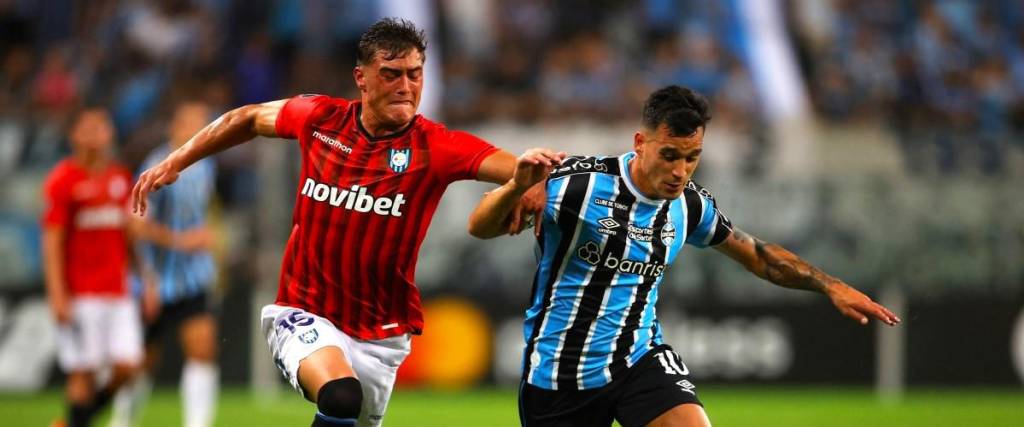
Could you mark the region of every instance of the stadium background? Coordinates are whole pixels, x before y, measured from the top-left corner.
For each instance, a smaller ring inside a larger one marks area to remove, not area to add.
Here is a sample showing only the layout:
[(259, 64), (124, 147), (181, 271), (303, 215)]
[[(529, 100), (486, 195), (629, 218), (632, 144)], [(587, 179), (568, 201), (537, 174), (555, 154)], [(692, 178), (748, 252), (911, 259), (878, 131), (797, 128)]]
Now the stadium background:
[[(673, 82), (695, 88), (712, 99), (713, 115), (697, 180), (712, 189), (734, 224), (765, 239), (778, 242), (890, 306), (905, 322), (896, 329), (862, 328), (842, 318), (818, 295), (775, 288), (711, 252), (689, 248), (664, 281), (659, 312), (668, 335), (697, 379), (713, 420), (723, 425), (797, 425), (823, 413), (808, 425), (844, 425), (842, 420), (890, 421), (892, 425), (1024, 425), (1024, 191), (1024, 2), (1017, 0), (969, 1), (725, 0), (562, 1), (458, 0), (180, 0), (146, 1), (0, 0), (0, 317), (0, 417), (5, 425), (36, 425), (60, 412), (53, 325), (43, 295), (39, 251), (40, 182), (46, 172), (67, 150), (62, 128), (70, 112), (86, 101), (110, 106), (118, 130), (118, 157), (134, 168), (148, 150), (165, 141), (169, 111), (179, 99), (203, 99), (218, 110), (310, 92), (356, 98), (351, 75), (355, 41), (379, 16), (407, 16), (429, 31), (427, 81), (421, 113), (471, 131), (514, 153), (538, 145), (579, 153), (617, 154), (629, 148), (642, 100), (650, 90)], [(535, 262), (528, 236), (476, 241), (465, 232), (465, 218), (487, 185), (459, 182), (446, 194), (421, 252), (417, 278), (427, 304), (427, 329), (402, 372), (388, 425), (516, 425), (514, 398), (524, 310)], [(284, 388), (255, 327), (258, 307), (272, 300), (297, 181), (297, 146), (261, 141), (218, 155), (216, 223), (221, 274), (221, 374), (227, 388), (218, 419), (223, 426), (270, 409), (281, 413), (256, 418), (271, 423), (304, 423), (310, 409)], [(159, 376), (167, 390), (158, 395), (146, 425), (173, 425), (178, 354), (170, 351)], [(941, 412), (949, 406), (967, 406), (968, 419)]]

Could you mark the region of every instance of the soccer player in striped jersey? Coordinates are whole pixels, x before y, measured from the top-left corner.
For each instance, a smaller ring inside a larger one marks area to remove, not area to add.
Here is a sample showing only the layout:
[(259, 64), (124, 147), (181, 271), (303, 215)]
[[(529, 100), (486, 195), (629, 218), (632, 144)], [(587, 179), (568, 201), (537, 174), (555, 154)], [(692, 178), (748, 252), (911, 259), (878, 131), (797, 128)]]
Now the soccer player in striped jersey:
[(563, 154), (535, 148), (519, 158), (513, 180), (486, 195), (470, 217), (469, 233), (485, 239), (504, 234), (512, 204), (533, 184), (547, 180), (547, 200), (539, 244), (542, 251), (524, 327), (526, 343), (523, 360), (523, 382), (520, 393), (520, 416), (523, 426), (610, 426), (615, 419), (623, 426), (710, 426), (683, 361), (664, 340), (655, 313), (659, 284), (668, 265), (676, 259), (685, 244), (717, 249), (760, 277), (780, 286), (820, 292), (828, 296), (841, 313), (865, 325), (870, 316), (892, 326), (900, 320), (891, 312), (837, 278), (828, 275), (782, 247), (762, 241), (733, 227), (708, 190), (690, 180), (700, 160), (709, 113), (706, 99), (687, 88), (672, 86), (653, 92), (644, 105), (641, 128), (634, 135), (633, 151), (616, 157), (570, 157), (560, 162)]
[[(161, 339), (170, 332), (179, 340), (184, 358), (181, 382), (184, 427), (204, 427), (212, 424), (219, 383), (216, 361), (216, 326), (210, 302), (210, 289), (216, 278), (213, 259), (209, 249), (212, 240), (207, 221), (207, 214), (212, 197), (215, 178), (215, 160), (206, 157), (182, 172), (176, 185), (150, 196), (148, 216), (135, 222), (142, 261), (157, 275), (161, 311), (145, 328), (146, 355), (142, 372), (131, 385), (123, 388), (115, 398), (112, 427), (134, 426), (151, 389), (150, 376), (157, 367)], [(204, 103), (192, 101), (178, 104), (169, 126), (170, 140), (151, 151), (141, 166), (142, 170), (155, 166), (172, 151), (185, 143), (208, 122), (210, 110)]]
[[(415, 263), (419, 249), (442, 193), (452, 181), (471, 179), (501, 184), (511, 179), (517, 158), (470, 134), (453, 130), (416, 114), (422, 89), (425, 45), (423, 32), (407, 21), (384, 19), (374, 24), (360, 39), (354, 76), (361, 99), (349, 100), (319, 95), (307, 95), (235, 109), (224, 114), (157, 165), (141, 174), (133, 192), (135, 210), (144, 213), (148, 194), (177, 180), (181, 171), (203, 157), (260, 136), (297, 139), (303, 157), (290, 236), (285, 249), (277, 300), (262, 310), (262, 326), (276, 362), (293, 386), (318, 407), (313, 426), (380, 425), (398, 368), (410, 350), (411, 334), (419, 334), (424, 327), (419, 293), (414, 283)], [(542, 199), (525, 198), (537, 211), (544, 205)]]

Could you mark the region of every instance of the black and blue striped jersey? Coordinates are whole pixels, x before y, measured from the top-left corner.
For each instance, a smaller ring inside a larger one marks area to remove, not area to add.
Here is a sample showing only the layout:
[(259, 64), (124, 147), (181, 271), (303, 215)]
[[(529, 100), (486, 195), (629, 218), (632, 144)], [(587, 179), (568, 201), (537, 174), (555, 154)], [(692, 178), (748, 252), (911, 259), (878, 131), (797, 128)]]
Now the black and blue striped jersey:
[(663, 342), (655, 311), (658, 289), (666, 267), (675, 260), (684, 243), (704, 247), (721, 243), (731, 232), (731, 223), (718, 209), (710, 192), (690, 181), (680, 198), (672, 200), (652, 200), (640, 193), (631, 179), (628, 166), (636, 153), (627, 153), (617, 157), (568, 157), (549, 177), (547, 183), (547, 204), (543, 217), (543, 234), (539, 240), (541, 255), (525, 320), (524, 380), (535, 386), (555, 390), (591, 389), (603, 386), (622, 374), (649, 350)]
[[(216, 174), (214, 159), (207, 158), (200, 160), (180, 173), (177, 183), (150, 195), (147, 217), (176, 233), (207, 224), (207, 216), (213, 193)], [(144, 242), (139, 245), (140, 254), (144, 262), (153, 268), (157, 276), (162, 304), (170, 304), (206, 291), (214, 284), (216, 272), (212, 254), (207, 250), (186, 252), (165, 248)], [(140, 173), (156, 165), (172, 151), (172, 147), (167, 143), (151, 151), (140, 168)], [(140, 284), (134, 283), (137, 290), (141, 289)]]

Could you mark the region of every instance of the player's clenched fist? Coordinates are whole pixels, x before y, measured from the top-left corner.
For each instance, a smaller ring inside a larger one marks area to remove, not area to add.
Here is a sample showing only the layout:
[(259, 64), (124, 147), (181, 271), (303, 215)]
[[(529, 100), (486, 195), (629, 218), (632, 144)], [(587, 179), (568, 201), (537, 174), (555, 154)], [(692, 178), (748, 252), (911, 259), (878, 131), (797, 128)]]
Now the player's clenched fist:
[(143, 172), (139, 177), (132, 191), (132, 211), (140, 215), (144, 215), (146, 210), (148, 194), (159, 189), (164, 186), (172, 184), (178, 179), (179, 171), (175, 166), (173, 160), (172, 155), (155, 166)]

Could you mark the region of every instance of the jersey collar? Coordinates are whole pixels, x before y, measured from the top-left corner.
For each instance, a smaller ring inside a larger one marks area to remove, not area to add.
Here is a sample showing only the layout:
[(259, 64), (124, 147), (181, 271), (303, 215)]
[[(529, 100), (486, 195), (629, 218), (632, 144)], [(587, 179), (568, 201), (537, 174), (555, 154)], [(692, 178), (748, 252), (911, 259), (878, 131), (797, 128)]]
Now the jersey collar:
[(373, 142), (400, 137), (409, 131), (419, 118), (421, 114), (416, 114), (405, 127), (395, 132), (379, 136), (372, 136), (364, 127), (361, 121), (361, 112), (362, 106), (360, 102), (356, 102), (355, 121), (360, 132), (367, 140)]

